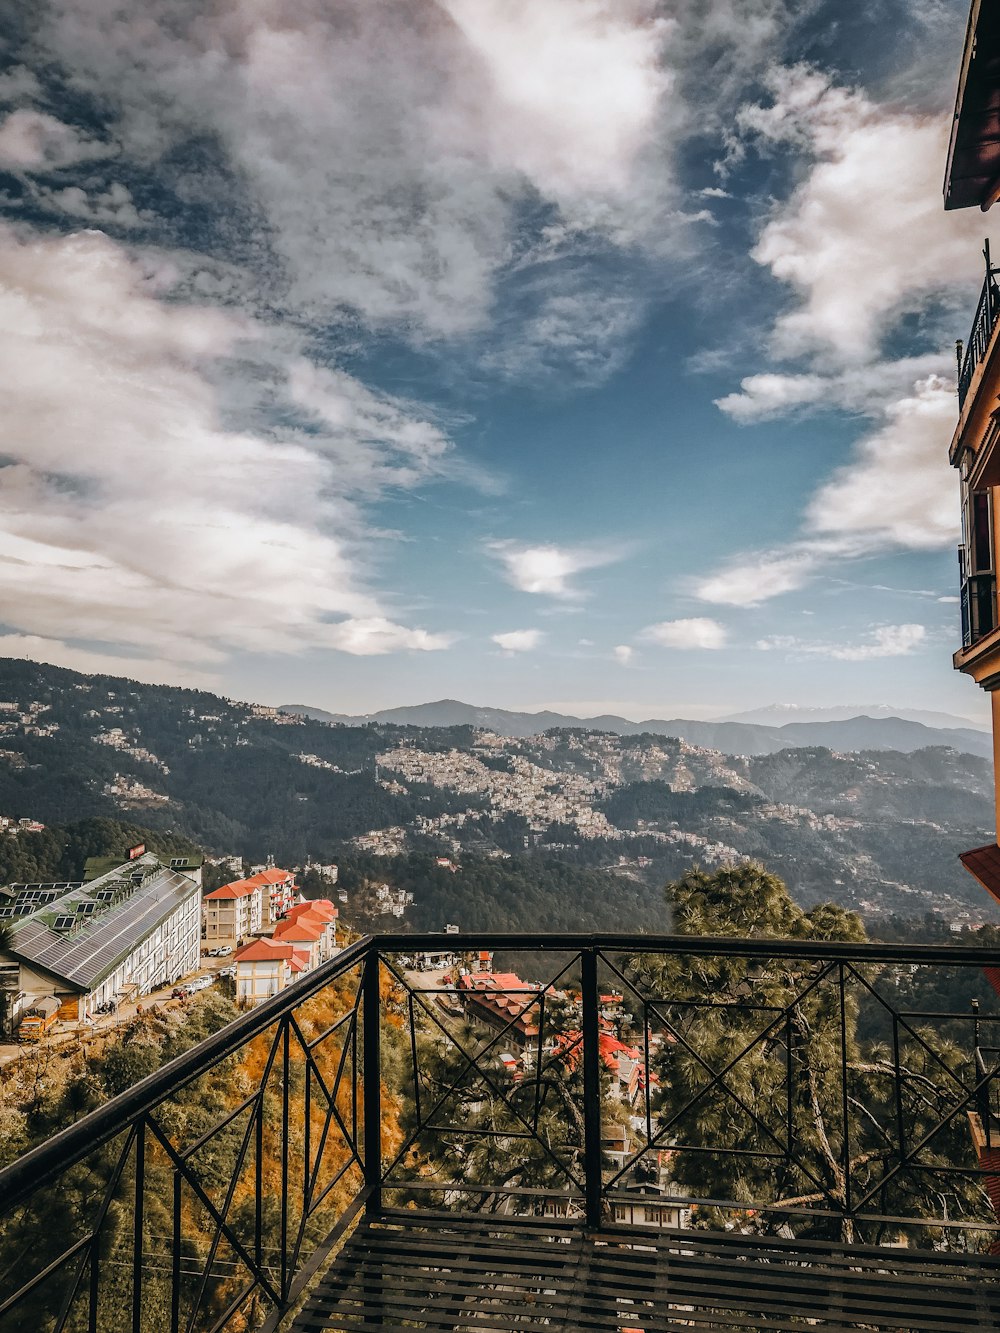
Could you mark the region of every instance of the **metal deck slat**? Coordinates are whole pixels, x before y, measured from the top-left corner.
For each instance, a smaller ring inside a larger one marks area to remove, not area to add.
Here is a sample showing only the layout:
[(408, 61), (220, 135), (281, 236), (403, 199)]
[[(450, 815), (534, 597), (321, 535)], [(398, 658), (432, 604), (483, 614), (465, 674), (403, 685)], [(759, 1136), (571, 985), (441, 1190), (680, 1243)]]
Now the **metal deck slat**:
[(995, 1333), (1000, 1327), (1000, 1261), (960, 1256), (747, 1237), (731, 1233), (622, 1231), (588, 1233), (572, 1224), (475, 1216), (467, 1219), (400, 1210), (359, 1227), (310, 1296), (293, 1325), (293, 1333), (392, 1333), (393, 1329), (422, 1328), (457, 1333), (509, 1333), (543, 1327), (553, 1333), (619, 1333), (629, 1327), (647, 1333), (794, 1333), (811, 1328), (840, 1333), (863, 1329), (880, 1333)]

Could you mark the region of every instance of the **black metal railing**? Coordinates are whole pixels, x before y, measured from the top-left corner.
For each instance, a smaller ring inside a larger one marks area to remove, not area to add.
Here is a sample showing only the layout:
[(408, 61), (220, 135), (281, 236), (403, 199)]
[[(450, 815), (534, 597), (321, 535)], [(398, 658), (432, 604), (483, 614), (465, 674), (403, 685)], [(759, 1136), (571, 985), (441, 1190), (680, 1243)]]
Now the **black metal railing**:
[(1000, 270), (992, 267), (988, 239), (984, 246), (986, 273), (971, 330), (960, 361), (958, 373), (958, 391), (960, 410), (964, 405), (975, 370), (985, 357), (995, 327), (1000, 314), (1000, 288), (997, 284), (996, 278)]
[(961, 615), (963, 647), (968, 648), (995, 630), (997, 626), (996, 576), (992, 573), (979, 573), (967, 576), (961, 583)]
[[(799, 1240), (896, 1244), (981, 1254), (1000, 1236), (989, 1193), (997, 1173), (981, 1163), (969, 1123), (993, 1103), (1000, 1073), (1000, 1007), (981, 970), (1000, 963), (995, 950), (719, 937), (438, 935), (367, 938), (0, 1172), (0, 1328), (5, 1332), (275, 1329), (362, 1211), (371, 1219), (396, 1206), (425, 1211), (429, 1227), (442, 1215), (556, 1216), (587, 1228), (695, 1226)], [(454, 951), (449, 969), (421, 970), (422, 953)]]

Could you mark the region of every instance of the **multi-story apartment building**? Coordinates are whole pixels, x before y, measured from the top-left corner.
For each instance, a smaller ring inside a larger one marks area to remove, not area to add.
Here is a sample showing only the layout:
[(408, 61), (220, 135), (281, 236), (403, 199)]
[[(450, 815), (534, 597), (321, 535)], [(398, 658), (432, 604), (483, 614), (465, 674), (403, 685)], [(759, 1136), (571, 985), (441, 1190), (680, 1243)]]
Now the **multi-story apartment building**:
[[(991, 695), (995, 766), (1000, 772), (1000, 623), (997, 612), (998, 533), (1000, 529), (1000, 335), (1000, 269), (993, 264), (988, 240), (984, 248), (984, 280), (969, 339), (958, 347), (958, 419), (950, 446), (950, 462), (960, 471), (962, 540), (959, 552), (962, 642), (953, 663)], [(1000, 14), (995, 6), (974, 1), (969, 20), (947, 162), (944, 190), (946, 210), (979, 205), (985, 212), (1000, 196), (1000, 143), (997, 108), (1000, 101)], [(1000, 849), (995, 842), (961, 854), (964, 865), (992, 894), (1000, 900)]]
[(239, 880), (220, 887), (204, 896), (202, 933), (204, 947), (208, 949), (225, 947), (234, 949), (262, 931), (262, 886), (249, 880)]
[(276, 925), (272, 937), (274, 941), (292, 945), (308, 957), (308, 967), (315, 967), (337, 953), (336, 927), (339, 911), (329, 900), (321, 899), (299, 904), (291, 908), (283, 920)]
[(51, 995), (60, 1003), (60, 1017), (78, 1021), (125, 997), (139, 997), (197, 968), (200, 960), (200, 885), (191, 875), (161, 863), (154, 854), (144, 853), (83, 884), (15, 885), (0, 892), (0, 916), (12, 925), (12, 941), (0, 954), (0, 984), (3, 988), (0, 1023), (8, 1033), (15, 1029), (22, 1014), (36, 1002)]
[(261, 893), (261, 919), (263, 928), (268, 929), (283, 917), (295, 903), (298, 891), (293, 873), (279, 868), (268, 868), (249, 877), (246, 882), (259, 886)]

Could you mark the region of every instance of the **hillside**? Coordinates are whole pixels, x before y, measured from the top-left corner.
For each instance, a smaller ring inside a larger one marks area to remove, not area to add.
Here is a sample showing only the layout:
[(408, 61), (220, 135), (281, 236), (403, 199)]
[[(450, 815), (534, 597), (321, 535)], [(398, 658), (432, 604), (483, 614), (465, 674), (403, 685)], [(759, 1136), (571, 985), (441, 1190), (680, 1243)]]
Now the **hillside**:
[(878, 715), (787, 721), (778, 726), (734, 719), (711, 721), (684, 719), (651, 719), (635, 723), (615, 714), (585, 718), (545, 711), (530, 713), (470, 705), (454, 700), (443, 700), (432, 703), (396, 708), (360, 716), (337, 714), (300, 704), (282, 705), (282, 711), (313, 719), (350, 726), (370, 724), (427, 727), (466, 726), (485, 729), (506, 737), (525, 738), (555, 727), (609, 732), (623, 736), (650, 734), (676, 737), (692, 744), (735, 754), (770, 754), (789, 747), (822, 745), (841, 750), (896, 749), (906, 753), (930, 746), (945, 745), (986, 758), (992, 758), (991, 734), (972, 726), (928, 725), (930, 718), (941, 724), (959, 720), (943, 714), (927, 714), (927, 721), (889, 715), (880, 710)]
[[(270, 853), (286, 863), (337, 859), (345, 868), (368, 857), (445, 855), (466, 866), (494, 864), (505, 925), (524, 925), (542, 914), (536, 895), (524, 892), (525, 875), (556, 900), (563, 925), (593, 926), (600, 914), (650, 928), (662, 922), (660, 886), (695, 861), (708, 866), (743, 855), (756, 856), (778, 871), (804, 904), (831, 897), (871, 915), (921, 915), (930, 909), (963, 921), (990, 917), (989, 902), (957, 862), (957, 852), (992, 839), (992, 771), (984, 758), (939, 746), (904, 753), (895, 749), (841, 753), (818, 744), (737, 756), (670, 736), (559, 728), (523, 738), (465, 726), (417, 727), (398, 724), (336, 725), (194, 691), (91, 676), (21, 661), (1, 661), (0, 666), (0, 813), (55, 823), (107, 817), (194, 841), (209, 851), (260, 860)], [(462, 901), (462, 876), (429, 880), (408, 921), (439, 928), (453, 898)], [(482, 868), (476, 883), (494, 882)]]

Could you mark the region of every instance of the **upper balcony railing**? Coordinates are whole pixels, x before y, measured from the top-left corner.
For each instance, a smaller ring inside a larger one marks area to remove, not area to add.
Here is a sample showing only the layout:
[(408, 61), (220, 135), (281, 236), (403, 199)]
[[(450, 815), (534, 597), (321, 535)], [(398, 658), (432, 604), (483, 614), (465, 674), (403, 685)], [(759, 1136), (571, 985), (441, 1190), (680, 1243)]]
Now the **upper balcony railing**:
[(994, 268), (991, 263), (989, 241), (984, 246), (986, 273), (970, 334), (962, 355), (959, 347), (958, 391), (960, 410), (964, 405), (975, 370), (984, 358), (1000, 313), (1000, 291), (996, 279), (1000, 269)]
[[(677, 1253), (688, 1253), (697, 1236), (770, 1236), (770, 1247), (805, 1246), (804, 1276), (840, 1243), (935, 1251), (935, 1264), (978, 1264), (1000, 1237), (990, 1195), (1000, 1171), (978, 1157), (969, 1122), (989, 1113), (1000, 1073), (1000, 1008), (980, 969), (1000, 963), (995, 950), (679, 936), (437, 936), (369, 937), (0, 1171), (0, 1328), (5, 1333), (168, 1333), (277, 1328), (361, 1216), (445, 1217), (558, 1218), (563, 1226), (625, 1235), (622, 1223), (664, 1228), (696, 1227)], [(421, 970), (422, 954), (447, 948), (473, 965), (468, 973)], [(876, 1284), (895, 1250), (879, 1249), (859, 1262)], [(481, 949), (492, 953), (491, 972), (476, 975)]]

